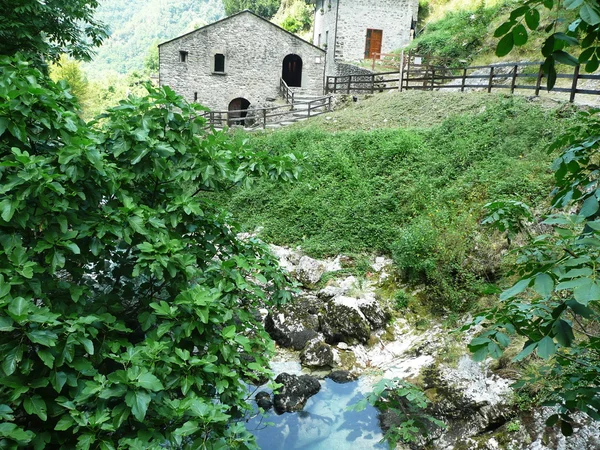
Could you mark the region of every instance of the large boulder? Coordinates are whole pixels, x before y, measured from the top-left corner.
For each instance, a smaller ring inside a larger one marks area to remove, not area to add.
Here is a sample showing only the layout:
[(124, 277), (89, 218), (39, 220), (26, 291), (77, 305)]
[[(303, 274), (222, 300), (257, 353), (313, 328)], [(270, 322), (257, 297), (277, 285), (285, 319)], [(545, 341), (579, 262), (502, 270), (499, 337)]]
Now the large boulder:
[(332, 367), (336, 365), (335, 360), (335, 351), (331, 346), (317, 338), (310, 341), (306, 346), (300, 355), (300, 360), (304, 366), (313, 367), (323, 367), (327, 366)]
[(326, 342), (330, 344), (335, 344), (339, 342), (353, 343), (358, 341), (364, 344), (368, 342), (371, 332), (371, 327), (369, 322), (359, 308), (359, 300), (355, 298), (340, 296), (328, 302), (325, 306), (325, 313), (322, 318), (321, 330), (325, 337)]
[(321, 277), (326, 271), (326, 265), (321, 261), (316, 260), (307, 256), (303, 256), (300, 260), (296, 268), (296, 277), (306, 288), (313, 288), (320, 281)]
[(307, 375), (298, 376), (285, 373), (281, 373), (276, 377), (275, 382), (283, 385), (274, 397), (274, 406), (275, 410), (278, 414), (282, 414), (286, 412), (290, 412), (301, 411), (309, 398), (319, 392), (321, 386), (317, 378)]
[(302, 350), (308, 342), (318, 336), (318, 332), (320, 328), (320, 322), (319, 317), (322, 305), (316, 298), (308, 296), (295, 299), (294, 301), (272, 310), (265, 319), (265, 329), (278, 344), (284, 347), (290, 347), (296, 350)]
[(371, 325), (372, 329), (379, 329), (384, 327), (391, 318), (390, 312), (382, 308), (376, 299), (374, 294), (369, 294), (357, 302), (358, 307), (368, 321)]
[(356, 380), (358, 378), (349, 371), (345, 370), (335, 370), (330, 373), (327, 378), (328, 378), (335, 382), (335, 383), (342, 384), (348, 383)]
[(257, 393), (255, 397), (255, 402), (256, 400), (257, 405), (265, 411), (267, 411), (271, 409), (273, 405), (270, 394), (268, 392), (262, 391), (258, 393)]

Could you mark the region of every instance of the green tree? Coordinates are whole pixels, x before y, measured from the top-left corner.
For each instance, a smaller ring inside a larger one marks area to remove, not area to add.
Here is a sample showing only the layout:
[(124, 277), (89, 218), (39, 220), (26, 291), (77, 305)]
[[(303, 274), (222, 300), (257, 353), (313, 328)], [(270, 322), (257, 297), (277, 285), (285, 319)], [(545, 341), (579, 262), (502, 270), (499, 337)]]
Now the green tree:
[(105, 113), (98, 122), (87, 125), (78, 118), (76, 100), (65, 94), (64, 85), (54, 83), (19, 57), (0, 57), (0, 279), (0, 353), (4, 356), (0, 369), (0, 440), (5, 448), (164, 448), (165, 442), (174, 448), (251, 448), (253, 441), (241, 422), (247, 399), (246, 382), (264, 380), (273, 346), (256, 313), (258, 306), (287, 300), (286, 281), (273, 258), (259, 241), (239, 239), (227, 215), (202, 197), (202, 191), (223, 190), (249, 181), (255, 176), (294, 179), (293, 158), (249, 151), (242, 141), (221, 133), (205, 133), (201, 106), (188, 104), (170, 90), (149, 87), (147, 97), (130, 97)]
[(157, 74), (159, 70), (159, 59), (158, 42), (156, 39), (151, 45), (148, 50), (146, 56), (144, 60), (144, 68), (148, 73), (153, 74)]
[(62, 54), (66, 54), (76, 59), (83, 60), (90, 60), (93, 52), (93, 48), (100, 45), (103, 40), (107, 35), (104, 26), (94, 19), (94, 11), (98, 4), (97, 0), (48, 0), (44, 1), (30, 0), (0, 0), (0, 55), (13, 55), (18, 52), (24, 52), (42, 55), (51, 61), (58, 61)]
[(69, 58), (65, 55), (62, 55), (58, 61), (50, 66), (50, 78), (56, 82), (61, 81), (66, 82), (69, 86), (71, 92), (77, 99), (80, 104), (84, 105), (87, 101), (89, 97), (89, 84), (87, 79), (80, 67), (80, 63), (77, 61)]
[(248, 9), (262, 17), (269, 18), (273, 17), (279, 8), (281, 0), (223, 0), (223, 4), (225, 9), (225, 12), (228, 16), (239, 12)]

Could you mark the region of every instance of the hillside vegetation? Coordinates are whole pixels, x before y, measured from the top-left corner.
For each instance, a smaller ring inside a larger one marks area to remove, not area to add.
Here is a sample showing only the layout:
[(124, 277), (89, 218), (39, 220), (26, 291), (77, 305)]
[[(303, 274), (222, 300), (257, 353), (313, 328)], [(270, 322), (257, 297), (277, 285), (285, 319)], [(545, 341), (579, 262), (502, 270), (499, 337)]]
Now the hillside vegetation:
[(222, 18), (224, 14), (222, 0), (129, 0), (124, 2), (117, 0), (103, 0), (96, 12), (96, 18), (105, 23), (109, 28), (110, 36), (98, 50), (92, 63), (86, 65), (86, 71), (91, 78), (103, 77), (106, 72), (117, 72), (123, 74), (143, 68), (145, 59), (152, 47), (158, 43)]
[(375, 253), (391, 255), (404, 279), (426, 285), (426, 297), (435, 310), (464, 310), (501, 276), (498, 250), (505, 242), (481, 229), (482, 206), (491, 199), (519, 198), (541, 206), (549, 190), (551, 157), (543, 150), (570, 114), (555, 105), (543, 107), (521, 98), (480, 94), (414, 93), (377, 96), (344, 110), (285, 131), (252, 136), (249, 140), (249, 147), (284, 154), (291, 152), (305, 155), (302, 164), (303, 176), (299, 182), (285, 186), (266, 181), (238, 191), (224, 201), (248, 231), (262, 226), (261, 236), (269, 242), (297, 246), (314, 256), (344, 254)]
[[(538, 60), (542, 59), (540, 51), (545, 35), (544, 29), (556, 17), (556, 12), (540, 8), (540, 24), (539, 31), (532, 31), (526, 44), (516, 48), (507, 56), (500, 58), (495, 55), (495, 50), (498, 40), (494, 35), (495, 30), (508, 19), (511, 12), (518, 4), (513, 0), (491, 0), (485, 1), (463, 0), (423, 0), (420, 5), (419, 20), (419, 35), (408, 48), (420, 54), (426, 54), (443, 59), (448, 59), (447, 64), (457, 66), (468, 64), (486, 64), (490, 62), (524, 60)], [(576, 17), (577, 13), (573, 10), (569, 11), (561, 8), (560, 14), (565, 20), (565, 26)]]

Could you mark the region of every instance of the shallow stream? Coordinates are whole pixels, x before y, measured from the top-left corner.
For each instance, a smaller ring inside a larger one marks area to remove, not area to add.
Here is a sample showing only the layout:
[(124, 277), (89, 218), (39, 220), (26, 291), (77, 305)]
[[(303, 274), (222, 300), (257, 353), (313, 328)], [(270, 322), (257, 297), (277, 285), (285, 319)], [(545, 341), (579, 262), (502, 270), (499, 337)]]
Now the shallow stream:
[[(358, 450), (389, 449), (388, 445), (379, 442), (383, 435), (379, 425), (376, 409), (369, 405), (361, 412), (349, 411), (348, 407), (362, 399), (369, 388), (365, 379), (343, 384), (339, 384), (327, 378), (321, 382), (321, 391), (309, 399), (303, 411), (296, 413), (286, 413), (279, 416), (271, 409), (265, 417), (257, 416), (247, 423), (247, 428), (256, 436), (259, 447), (263, 450)], [(297, 367), (288, 367), (287, 373), (299, 373), (299, 363)]]

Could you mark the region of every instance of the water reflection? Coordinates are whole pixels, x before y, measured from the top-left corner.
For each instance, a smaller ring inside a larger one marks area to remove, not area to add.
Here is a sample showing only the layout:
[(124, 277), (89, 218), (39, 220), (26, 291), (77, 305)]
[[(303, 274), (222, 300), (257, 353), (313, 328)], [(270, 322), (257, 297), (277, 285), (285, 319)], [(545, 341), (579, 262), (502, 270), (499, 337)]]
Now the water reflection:
[[(369, 405), (363, 412), (347, 411), (348, 406), (357, 402), (363, 398), (363, 394), (358, 390), (358, 382), (339, 384), (327, 379), (322, 384), (321, 391), (309, 399), (304, 410), (298, 413), (288, 413), (278, 416), (271, 410), (266, 417), (257, 416), (246, 425), (256, 437), (261, 450), (355, 450), (390, 449), (387, 445), (378, 443), (383, 436), (378, 422), (377, 410)], [(275, 425), (266, 426), (268, 422)]]

